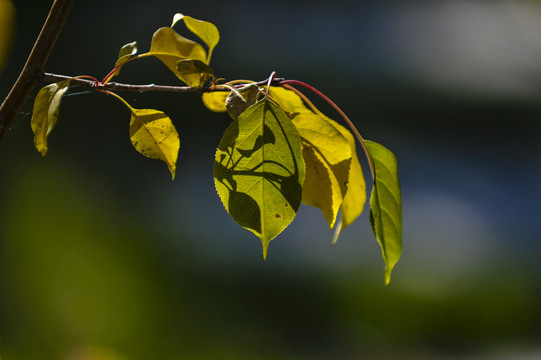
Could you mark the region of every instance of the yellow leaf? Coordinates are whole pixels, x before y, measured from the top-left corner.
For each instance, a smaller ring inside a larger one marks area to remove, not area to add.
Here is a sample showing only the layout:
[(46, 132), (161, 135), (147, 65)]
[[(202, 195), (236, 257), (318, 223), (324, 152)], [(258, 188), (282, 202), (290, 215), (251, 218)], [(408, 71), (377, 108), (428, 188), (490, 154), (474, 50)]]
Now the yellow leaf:
[[(344, 127), (339, 124), (333, 123), (337, 130), (341, 132), (343, 136), (347, 139), (350, 146), (352, 155), (348, 181), (348, 188), (342, 204), (341, 220), (341, 231), (354, 222), (354, 220), (362, 214), (366, 200), (366, 184), (360, 163), (357, 156), (355, 140), (352, 134)], [(337, 238), (336, 236), (334, 242), (336, 242)]]
[(174, 17), (171, 27), (173, 27), (178, 21), (183, 20), (186, 26), (191, 32), (195, 34), (205, 42), (209, 49), (207, 63), (209, 63), (212, 52), (214, 48), (218, 43), (220, 38), (219, 32), (216, 26), (209, 22), (196, 19), (192, 17), (177, 13)]
[(60, 82), (48, 85), (41, 89), (36, 97), (34, 102), (33, 113), (31, 121), (31, 126), (34, 136), (34, 141), (36, 149), (40, 152), (43, 157), (46, 155), (48, 148), (47, 142), (48, 136), (52, 130), (58, 118), (60, 105), (62, 97), (68, 89), (70, 80), (65, 80)]
[(352, 149), (347, 139), (339, 129), (341, 126), (321, 113), (315, 113), (304, 105), (303, 101), (295, 92), (279, 87), (272, 87), (270, 93), (273, 99), (277, 101), (284, 110), (293, 113), (293, 123), (299, 132), (303, 142), (303, 154), (306, 164), (307, 171), (303, 189), (303, 203), (320, 208), (331, 229), (334, 227), (339, 209), (348, 190), (349, 173), (352, 159)]
[[(307, 173), (303, 191), (303, 202), (321, 209), (331, 229), (334, 227), (337, 215), (347, 190), (349, 172), (351, 161), (351, 149), (347, 141), (342, 135), (330, 122), (331, 120), (312, 113), (301, 113), (292, 120), (303, 140), (303, 146), (309, 145), (317, 152), (320, 163), (314, 170)], [(326, 187), (319, 186), (322, 182), (326, 182), (330, 185)], [(326, 172), (316, 170), (322, 166), (326, 168)], [(305, 160), (309, 169), (308, 160)]]
[(306, 168), (305, 180), (303, 185), (302, 202), (308, 205), (316, 207), (322, 210), (322, 212), (332, 230), (342, 199), (341, 190), (337, 180), (329, 165), (318, 149), (304, 142), (303, 145), (302, 153)]
[(131, 142), (136, 150), (147, 157), (164, 161), (167, 165), (174, 179), (180, 142), (177, 131), (169, 117), (162, 112), (152, 109), (135, 109), (131, 108), (132, 113), (131, 117), (129, 133)]
[(202, 100), (205, 106), (210, 110), (216, 112), (226, 112), (227, 110), (225, 102), (230, 93), (229, 91), (216, 91), (212, 92), (207, 92), (202, 94)]
[(183, 75), (178, 70), (177, 64), (180, 60), (187, 59), (192, 59), (206, 62), (207, 58), (206, 52), (201, 45), (191, 40), (185, 38), (178, 34), (171, 28), (165, 27), (157, 30), (153, 36), (149, 53), (145, 54), (147, 56), (155, 56), (160, 60), (181, 80), (190, 86), (199, 87), (201, 83), (201, 77), (199, 74)]

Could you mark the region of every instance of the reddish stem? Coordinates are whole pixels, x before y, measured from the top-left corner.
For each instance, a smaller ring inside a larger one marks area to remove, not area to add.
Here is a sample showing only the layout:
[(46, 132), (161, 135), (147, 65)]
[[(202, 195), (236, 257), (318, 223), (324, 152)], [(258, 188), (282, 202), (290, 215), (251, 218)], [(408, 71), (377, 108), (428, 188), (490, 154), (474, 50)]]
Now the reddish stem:
[(89, 79), (93, 81), (94, 81), (94, 86), (97, 87), (98, 87), (100, 83), (95, 77), (87, 75), (79, 75), (81, 76), (77, 76), (73, 78), (72, 79), (72, 80), (77, 79)]
[(101, 84), (105, 84), (112, 76), (112, 75), (119, 69), (116, 67), (112, 69), (103, 79), (100, 83)]
[(269, 77), (268, 79), (267, 86), (267, 90), (265, 96), (267, 99), (270, 92), (270, 88), (271, 84), (273, 81), (276, 75), (276, 73), (274, 70)]
[(356, 128), (353, 123), (346, 114), (342, 111), (340, 107), (324, 94), (312, 86), (301, 81), (295, 80), (284, 80), (279, 83), (281, 85), (288, 84), (292, 84), (301, 86), (313, 92), (324, 100), (334, 108), (342, 117), (346, 122), (353, 132), (363, 148), (368, 162), (371, 169), (372, 176), (375, 180), (375, 171), (372, 163), (370, 158), (368, 150), (364, 142), (364, 140)]

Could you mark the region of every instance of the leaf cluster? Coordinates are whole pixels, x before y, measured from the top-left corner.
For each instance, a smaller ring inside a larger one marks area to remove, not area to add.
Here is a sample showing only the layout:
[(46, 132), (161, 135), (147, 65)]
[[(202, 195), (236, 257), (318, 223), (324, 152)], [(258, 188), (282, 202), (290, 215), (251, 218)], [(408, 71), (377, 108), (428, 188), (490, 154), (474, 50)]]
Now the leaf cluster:
[[(129, 134), (133, 147), (144, 156), (163, 161), (168, 167), (174, 179), (180, 143), (179, 135), (171, 119), (158, 109), (135, 109), (115, 92), (99, 88), (120, 73), (121, 68), (134, 60), (149, 56), (157, 58), (184, 84), (202, 91), (202, 102), (213, 112), (227, 112), (232, 120), (218, 145), (214, 161), (214, 179), (216, 190), (226, 210), (237, 223), (260, 238), (266, 259), (269, 243), (292, 222), (302, 203), (319, 208), (334, 234), (333, 243), (337, 241), (339, 234), (362, 214), (367, 196), (365, 178), (357, 154), (355, 135), (366, 154), (373, 180), (370, 202), (370, 223), (381, 248), (386, 266), (385, 281), (389, 283), (392, 270), (400, 257), (402, 246), (402, 206), (396, 159), (388, 149), (372, 141), (364, 140), (347, 117), (343, 115), (355, 136), (346, 128), (319, 111), (301, 91), (291, 84), (300, 84), (326, 99), (320, 92), (306, 84), (295, 81), (274, 81), (274, 72), (269, 78), (266, 86), (251, 81), (237, 80), (226, 82), (216, 78), (209, 64), (212, 53), (220, 38), (219, 32), (213, 24), (180, 14), (175, 14), (171, 27), (160, 28), (154, 33), (149, 51), (139, 55), (136, 42), (126, 44), (120, 50), (114, 67), (101, 82), (96, 81), (96, 89), (118, 98), (130, 111)], [(36, 148), (44, 157), (48, 151), (47, 139), (57, 121), (61, 100), (71, 84), (69, 79), (43, 87), (36, 97), (31, 124)], [(177, 34), (172, 27), (180, 21), (207, 46)]]

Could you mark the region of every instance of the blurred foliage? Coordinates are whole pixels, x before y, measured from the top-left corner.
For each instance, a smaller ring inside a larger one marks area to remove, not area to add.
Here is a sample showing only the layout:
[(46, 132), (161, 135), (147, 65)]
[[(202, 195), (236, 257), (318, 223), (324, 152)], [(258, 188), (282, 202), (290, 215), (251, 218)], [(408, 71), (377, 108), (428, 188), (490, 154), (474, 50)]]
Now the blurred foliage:
[(12, 38), (14, 23), (15, 12), (11, 0), (0, 0), (0, 71), (3, 69), (5, 60), (6, 60)]
[[(497, 277), (476, 276), (451, 292), (423, 294), (410, 287), (406, 279), (397, 279), (394, 287), (384, 288), (379, 281), (369, 281), (361, 276), (367, 270), (360, 268), (330, 273), (312, 268), (305, 270), (272, 267), (262, 264), (249, 270), (244, 267), (189, 261), (192, 252), (186, 246), (172, 254), (153, 225), (138, 221), (130, 212), (120, 208), (107, 183), (94, 182), (75, 172), (44, 164), (20, 170), (8, 196), (2, 202), (0, 265), (1, 301), (0, 316), (1, 352), (5, 359), (84, 359), (93, 360), (171, 358), (198, 359), (302, 359), (371, 358), (385, 356), (416, 359), (442, 353), (460, 354), (486, 350), (500, 341), (534, 341), (541, 314), (537, 306), (541, 294), (527, 285), (531, 280), (508, 273)], [(175, 240), (181, 242), (197, 242), (195, 238)]]

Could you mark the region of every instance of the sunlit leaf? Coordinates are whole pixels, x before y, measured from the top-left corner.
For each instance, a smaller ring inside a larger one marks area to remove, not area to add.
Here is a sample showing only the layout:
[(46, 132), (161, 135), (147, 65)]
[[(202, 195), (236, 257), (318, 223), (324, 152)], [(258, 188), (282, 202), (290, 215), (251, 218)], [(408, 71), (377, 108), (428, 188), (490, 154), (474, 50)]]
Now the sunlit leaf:
[(154, 56), (161, 60), (178, 78), (190, 86), (196, 87), (201, 85), (201, 77), (199, 74), (191, 75), (183, 75), (179, 72), (177, 64), (180, 60), (187, 59), (191, 59), (206, 62), (206, 53), (201, 45), (191, 40), (185, 38), (178, 34), (172, 29), (168, 27), (164, 27), (157, 30), (154, 34), (152, 39), (150, 51), (145, 55), (150, 56)]
[(31, 126), (34, 136), (34, 141), (36, 149), (40, 152), (42, 156), (46, 155), (48, 148), (47, 142), (48, 136), (55, 125), (58, 118), (61, 101), (63, 96), (68, 89), (70, 80), (65, 80), (60, 82), (51, 84), (42, 88), (38, 93), (34, 102), (33, 113), (31, 121)]
[(381, 145), (365, 139), (365, 144), (371, 160), (375, 175), (374, 183), (370, 200), (370, 218), (373, 231), (381, 247), (384, 260), (386, 264), (385, 275), (385, 283), (388, 284), (391, 278), (391, 272), (401, 256), (402, 248), (402, 206), (400, 186), (398, 178), (397, 165), (396, 159), (391, 151)]
[(277, 101), (284, 110), (293, 113), (293, 123), (299, 131), (303, 145), (303, 154), (306, 165), (306, 176), (304, 184), (302, 202), (321, 209), (323, 214), (331, 229), (334, 227), (339, 209), (348, 190), (349, 173), (352, 160), (352, 148), (345, 135), (350, 133), (339, 124), (320, 113), (315, 113), (306, 107), (299, 95), (292, 91), (279, 87), (271, 87), (270, 93), (273, 99)]
[(244, 112), (247, 108), (255, 104), (262, 89), (257, 86), (258, 85), (250, 84), (238, 89), (233, 89), (226, 100), (226, 107), (228, 112), (232, 118), (236, 120), (240, 114)]
[(230, 92), (226, 91), (215, 91), (203, 93), (202, 98), (203, 104), (210, 110), (216, 112), (226, 112), (227, 110), (225, 103), (228, 96), (229, 96)]
[(357, 155), (355, 139), (351, 133), (351, 132), (339, 124), (335, 123), (335, 126), (349, 142), (352, 156), (351, 161), (351, 165), (349, 170), (348, 187), (342, 203), (341, 212), (341, 219), (335, 233), (332, 244), (337, 242), (339, 234), (348, 226), (350, 225), (362, 214), (367, 197), (366, 192), (366, 185), (362, 169)]
[(169, 117), (162, 112), (152, 109), (135, 109), (131, 108), (131, 116), (129, 132), (131, 142), (136, 150), (147, 157), (164, 161), (167, 165), (174, 179), (180, 142), (177, 131)]
[(303, 188), (302, 202), (308, 205), (321, 209), (324, 216), (328, 223), (331, 229), (334, 225), (335, 219), (342, 199), (340, 188), (333, 173), (325, 159), (319, 150), (307, 143), (303, 142), (303, 147), (302, 152), (306, 167), (306, 176)]
[(209, 57), (206, 62), (208, 63), (210, 61), (210, 57), (214, 48), (218, 44), (220, 37), (219, 32), (216, 26), (209, 22), (200, 20), (178, 13), (174, 17), (171, 27), (173, 27), (178, 21), (183, 20), (187, 28), (195, 34), (202, 40), (203, 40), (209, 49)]
[(301, 202), (302, 185), (304, 181), (305, 169), (301, 151), (301, 142), (297, 130), (284, 112), (271, 101), (264, 99), (250, 107), (243, 113), (227, 128), (217, 150), (214, 167), (214, 176), (216, 189), (226, 209), (238, 224), (254, 233), (261, 239), (263, 247), (263, 256), (266, 257), (269, 242), (286, 228), (296, 215)]
[(0, 0), (0, 70), (1, 70), (9, 48), (12, 40), (14, 20), (15, 11), (12, 2), (9, 0)]

